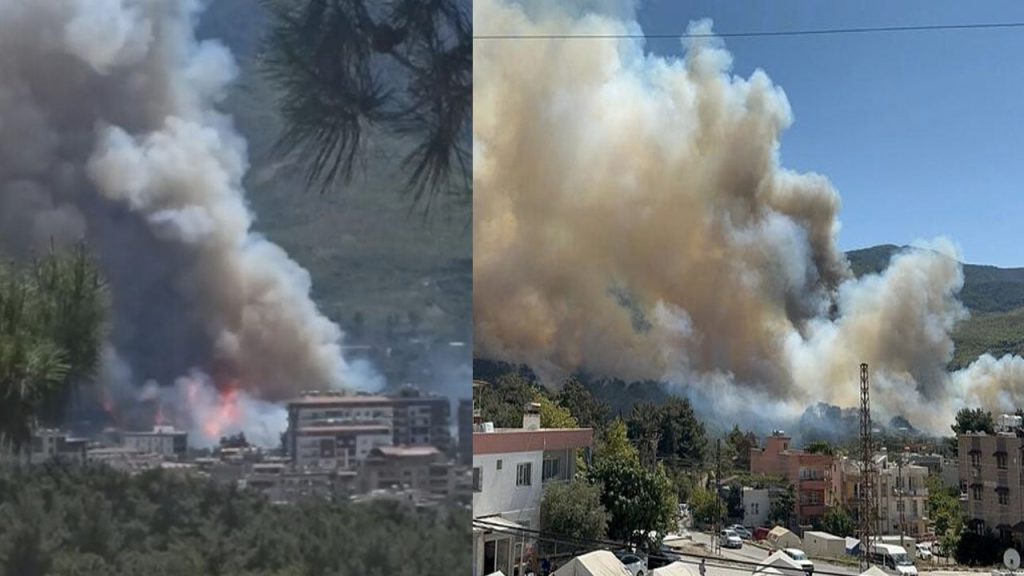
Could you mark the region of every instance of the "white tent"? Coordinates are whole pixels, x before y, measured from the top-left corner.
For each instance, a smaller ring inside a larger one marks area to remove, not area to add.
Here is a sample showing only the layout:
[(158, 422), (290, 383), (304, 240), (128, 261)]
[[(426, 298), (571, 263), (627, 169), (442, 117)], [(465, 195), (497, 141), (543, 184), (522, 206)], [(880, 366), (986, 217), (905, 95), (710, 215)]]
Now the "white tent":
[(499, 571), (486, 575), (488, 576), (504, 576), (503, 572)]
[(629, 572), (616, 556), (609, 551), (599, 550), (575, 557), (555, 571), (552, 576), (630, 576)]
[(754, 576), (776, 575), (780, 573), (786, 576), (801, 576), (805, 573), (803, 567), (783, 552), (779, 551), (773, 553), (756, 567), (753, 571)]
[(866, 571), (862, 572), (860, 576), (890, 576), (886, 572), (877, 566), (871, 565)]
[(677, 561), (665, 566), (655, 569), (651, 573), (652, 576), (699, 576), (699, 571), (694, 565), (685, 563), (680, 561)]

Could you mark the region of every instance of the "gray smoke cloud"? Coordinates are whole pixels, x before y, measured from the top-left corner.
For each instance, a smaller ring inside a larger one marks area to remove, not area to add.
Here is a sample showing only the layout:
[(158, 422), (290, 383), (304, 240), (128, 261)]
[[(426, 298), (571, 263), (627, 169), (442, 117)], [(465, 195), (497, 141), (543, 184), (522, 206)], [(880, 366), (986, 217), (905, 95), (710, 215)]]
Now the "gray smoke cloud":
[(197, 0), (0, 0), (0, 251), (16, 257), (84, 238), (96, 252), (112, 286), (114, 309), (111, 347), (130, 369), (107, 367), (105, 374), (132, 378), (135, 386), (152, 379), (168, 386), (194, 369), (207, 371), (220, 389), (235, 388), (256, 399), (274, 402), (313, 388), (375, 388), (382, 384), (371, 369), (347, 363), (341, 352), (342, 331), (319, 311), (311, 298), (311, 276), (276, 245), (254, 232), (254, 217), (247, 204), (241, 181), (248, 167), (245, 142), (218, 108), (238, 70), (229, 52), (219, 42), (197, 42), (192, 31), (202, 4)]
[[(648, 55), (636, 39), (478, 41), (474, 55), (474, 304), (476, 355), (526, 363), (552, 382), (577, 369), (627, 379), (660, 379), (672, 382), (715, 414), (734, 419), (755, 413), (793, 422), (814, 402), (856, 406), (860, 362), (871, 365), (873, 406), (884, 419), (901, 413), (930, 431), (947, 432), (955, 408), (972, 402), (999, 409), (1017, 402), (1023, 389), (1022, 359), (984, 357), (964, 371), (949, 375), (945, 368), (953, 354), (952, 328), (968, 314), (956, 297), (964, 281), (955, 244), (944, 239), (916, 243), (916, 248), (897, 255), (883, 273), (855, 280), (838, 245), (840, 196), (825, 176), (788, 171), (779, 162), (780, 137), (794, 119), (784, 92), (760, 69), (745, 79), (731, 73), (732, 58), (719, 39), (697, 38), (684, 41), (679, 58)], [(484, 0), (474, 4), (474, 29), (481, 34), (540, 35), (637, 35), (640, 27), (629, 17), (556, 4)], [(711, 33), (709, 20), (690, 24), (690, 33)]]

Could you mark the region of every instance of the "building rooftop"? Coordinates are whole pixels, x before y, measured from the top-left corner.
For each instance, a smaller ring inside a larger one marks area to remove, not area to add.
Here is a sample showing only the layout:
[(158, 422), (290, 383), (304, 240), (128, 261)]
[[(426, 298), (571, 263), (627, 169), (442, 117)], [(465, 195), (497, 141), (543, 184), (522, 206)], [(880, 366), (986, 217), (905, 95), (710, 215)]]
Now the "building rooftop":
[(380, 425), (333, 425), (329, 426), (307, 426), (298, 428), (297, 435), (311, 435), (332, 434), (349, 433), (372, 432), (382, 432), (391, 433), (391, 427)]
[(327, 394), (323, 395), (311, 395), (300, 397), (289, 402), (289, 405), (309, 406), (326, 405), (369, 405), (385, 403), (389, 403), (393, 399), (383, 396), (366, 396), (350, 395)]
[(583, 448), (593, 446), (593, 430), (589, 428), (579, 428), (576, 429), (497, 429), (493, 432), (473, 432), (473, 451), (474, 455), (549, 450), (557, 450), (571, 448)]
[(413, 457), (434, 456), (440, 454), (440, 450), (436, 447), (432, 446), (378, 446), (372, 451), (377, 452), (385, 456), (396, 457)]

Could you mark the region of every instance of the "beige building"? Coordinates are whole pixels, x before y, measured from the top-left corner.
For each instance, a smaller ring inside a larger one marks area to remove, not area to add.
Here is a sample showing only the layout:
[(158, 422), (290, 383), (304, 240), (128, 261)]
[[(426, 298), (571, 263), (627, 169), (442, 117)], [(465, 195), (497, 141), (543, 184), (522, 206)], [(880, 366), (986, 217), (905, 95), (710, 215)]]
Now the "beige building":
[[(926, 466), (905, 463), (909, 460), (900, 456), (892, 456), (883, 452), (874, 456), (873, 463), (877, 472), (878, 506), (877, 512), (878, 528), (885, 534), (901, 534), (901, 524), (907, 536), (924, 536), (928, 531), (927, 502), (928, 498), (927, 479), (929, 472)], [(830, 476), (829, 505), (844, 507), (855, 514), (859, 506), (861, 473), (861, 464), (859, 460), (843, 457), (836, 459)]]
[(966, 495), (964, 506), (969, 528), (982, 532), (988, 529), (1004, 537), (1024, 532), (1024, 501), (1022, 497), (1024, 466), (1022, 455), (1024, 440), (1005, 426), (999, 426), (996, 434), (972, 433), (958, 435), (959, 474), (961, 479), (961, 493)]

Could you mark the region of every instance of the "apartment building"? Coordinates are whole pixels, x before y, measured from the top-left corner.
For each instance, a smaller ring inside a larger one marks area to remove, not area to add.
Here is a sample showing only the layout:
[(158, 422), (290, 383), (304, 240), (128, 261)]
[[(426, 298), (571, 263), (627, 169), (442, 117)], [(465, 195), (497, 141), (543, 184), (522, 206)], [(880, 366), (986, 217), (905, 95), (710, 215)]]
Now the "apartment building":
[[(927, 480), (929, 473), (928, 467), (911, 463), (909, 455), (891, 455), (883, 451), (873, 457), (872, 464), (876, 474), (878, 501), (876, 514), (877, 528), (884, 534), (903, 534), (914, 537), (923, 536), (928, 532), (927, 502), (928, 498)], [(862, 475), (862, 463), (856, 459), (842, 457), (835, 460), (830, 476), (829, 506), (843, 506), (854, 513), (859, 509)]]
[(433, 446), (444, 452), (451, 449), (449, 402), (447, 398), (423, 394), (413, 388), (407, 388), (393, 396), (354, 395), (350, 396), (311, 394), (288, 403), (289, 426), (286, 438), (286, 447), (297, 469), (309, 467), (355, 469), (374, 448), (387, 445), (402, 446)]
[(473, 435), (473, 461), (474, 575), (490, 574), (497, 571), (511, 575), (532, 544), (514, 533), (519, 529), (539, 529), (540, 508), (544, 487), (550, 483), (571, 481), (575, 477), (577, 454), (583, 451), (588, 456), (593, 443), (593, 429), (543, 429), (540, 425), (539, 405), (532, 404), (526, 407), (522, 429), (496, 429), (488, 423), (480, 423)]
[(997, 419), (996, 434), (989, 434), (972, 432), (958, 435), (959, 474), (961, 481), (961, 493), (966, 495), (964, 511), (968, 519), (968, 528), (983, 533), (989, 529), (1005, 538), (1024, 531), (1024, 499), (1022, 495), (1024, 472), (1024, 441), (1020, 416), (1004, 415)]
[(781, 431), (776, 431), (764, 440), (764, 446), (751, 448), (751, 473), (784, 477), (793, 486), (796, 495), (795, 514), (800, 525), (810, 525), (821, 519), (825, 512), (830, 473), (834, 459), (832, 455), (806, 452), (791, 447), (791, 438)]

